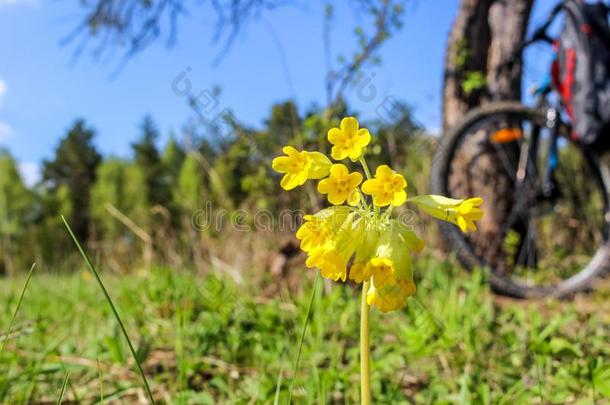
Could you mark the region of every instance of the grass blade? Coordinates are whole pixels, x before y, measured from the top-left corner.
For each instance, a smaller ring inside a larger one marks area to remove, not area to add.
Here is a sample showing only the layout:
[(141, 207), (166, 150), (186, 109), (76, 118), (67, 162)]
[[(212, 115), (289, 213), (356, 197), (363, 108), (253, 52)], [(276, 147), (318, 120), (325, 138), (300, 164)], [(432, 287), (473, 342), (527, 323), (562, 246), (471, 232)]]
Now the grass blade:
[(96, 363), (98, 374), (99, 385), (100, 397), (100, 401), (99, 401), (102, 405), (104, 402), (104, 395), (103, 382), (101, 369), (100, 365), (99, 358), (96, 358)]
[(279, 405), (279, 403), (281, 388), (282, 383), (283, 371), (281, 368), (280, 370), (276, 387), (275, 399), (274, 400), (274, 405)]
[(154, 405), (155, 403), (151, 390), (135, 350), (124, 325), (112, 301), (112, 300), (99, 275), (86, 253), (79, 242), (65, 218), (66, 217), (61, 216), (63, 222), (66, 228), (88, 268), (96, 280), (102, 291), (118, 323), (123, 335), (127, 342), (130, 351), (136, 364), (138, 373), (140, 374), (145, 389), (149, 399), (150, 403)]
[(542, 361), (538, 359), (538, 357), (535, 352), (534, 354), (534, 358), (536, 365), (536, 371), (539, 395), (541, 403), (542, 404), (546, 403), (545, 402), (543, 391), (542, 370)]
[(25, 283), (18, 300), (17, 305), (11, 319), (4, 339), (1, 347), (0, 348), (0, 353), (1, 355), (4, 351), (12, 330), (13, 325), (25, 294), (27, 288), (36, 265), (34, 262), (27, 276)]
[(289, 395), (288, 404), (291, 404), (293, 390), (299, 365), (302, 349), (307, 328), (311, 314), (312, 309), (319, 277), (319, 272), (316, 276), (313, 287), (311, 297), (307, 311), (305, 322), (303, 327), (298, 346), (298, 350), (293, 372), (292, 378), (289, 390)]
[(57, 405), (61, 405), (68, 383), (70, 375), (70, 374), (69, 370), (66, 374), (66, 375), (63, 382), (60, 394), (60, 396), (57, 401)]

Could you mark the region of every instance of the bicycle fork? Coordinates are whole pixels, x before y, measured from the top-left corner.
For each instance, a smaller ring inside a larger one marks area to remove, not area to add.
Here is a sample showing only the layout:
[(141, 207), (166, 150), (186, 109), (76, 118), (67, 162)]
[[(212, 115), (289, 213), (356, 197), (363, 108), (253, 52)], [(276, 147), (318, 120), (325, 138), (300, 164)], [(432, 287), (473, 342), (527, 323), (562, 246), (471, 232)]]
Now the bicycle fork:
[[(556, 113), (554, 109), (550, 109), (547, 113), (547, 123), (546, 128), (550, 128), (549, 148), (547, 160), (543, 169), (544, 173), (540, 187), (540, 192), (538, 198), (554, 200), (559, 197), (559, 190), (555, 178), (555, 172), (559, 163), (559, 151), (558, 146), (560, 135), (559, 129), (555, 122), (555, 117)], [(527, 185), (527, 183), (532, 181), (538, 177), (537, 159), (540, 145), (540, 126), (532, 126), (530, 135), (526, 137), (521, 149), (516, 179), (517, 189), (523, 190)]]
[[(524, 266), (537, 268), (538, 252), (536, 240), (537, 237), (532, 215), (531, 205), (540, 200), (556, 201), (560, 194), (555, 178), (555, 171), (558, 167), (559, 159), (558, 143), (560, 134), (554, 121), (554, 111), (549, 110), (546, 128), (550, 129), (548, 157), (544, 165), (541, 169), (543, 176), (539, 177), (537, 164), (541, 140), (541, 127), (536, 125), (531, 127), (521, 146), (516, 178), (517, 205), (516, 213), (522, 220), (525, 227), (522, 231), (523, 240), (519, 249), (518, 260)], [(541, 182), (536, 181), (540, 178)]]

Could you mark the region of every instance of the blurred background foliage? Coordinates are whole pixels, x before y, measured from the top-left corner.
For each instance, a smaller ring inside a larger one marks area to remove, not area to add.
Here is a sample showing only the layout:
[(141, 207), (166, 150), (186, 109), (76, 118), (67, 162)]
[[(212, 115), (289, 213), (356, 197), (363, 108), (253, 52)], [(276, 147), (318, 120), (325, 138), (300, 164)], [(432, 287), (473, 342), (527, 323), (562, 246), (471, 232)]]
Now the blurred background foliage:
[[(59, 218), (61, 214), (70, 221), (78, 237), (85, 242), (98, 260), (118, 272), (158, 265), (193, 265), (202, 270), (214, 259), (210, 255), (221, 235), (239, 232), (245, 226), (274, 240), (289, 235), (293, 230), (279, 223), (283, 210), (311, 212), (325, 204), (314, 191), (315, 183), (310, 182), (293, 193), (281, 193), (278, 175), (272, 171), (269, 162), (280, 153), (283, 145), (294, 145), (302, 149), (330, 152), (326, 136), (328, 129), (339, 124), (340, 117), (352, 113), (343, 102), (336, 107), (322, 110), (313, 108), (302, 113), (292, 101), (286, 101), (273, 106), (262, 128), (246, 128), (233, 120), (227, 121), (223, 131), (219, 131), (204, 120), (191, 119), (180, 134), (172, 134), (165, 145), (158, 144), (159, 132), (152, 117), (146, 116), (134, 138), (130, 158), (102, 157), (95, 147), (95, 130), (82, 119), (76, 120), (59, 142), (53, 157), (43, 163), (43, 180), (29, 189), (20, 176), (17, 163), (5, 149), (0, 154), (0, 213), (0, 237), (3, 247), (0, 251), (0, 273), (11, 274), (24, 269), (34, 258), (45, 270), (60, 271), (76, 260)], [(407, 105), (394, 101), (390, 115), (364, 123), (375, 135), (368, 151), (373, 162), (388, 162), (415, 182), (409, 185), (410, 191), (422, 192), (425, 187), (425, 175), (435, 140), (415, 122)], [(230, 250), (248, 248), (239, 245), (251, 236), (232, 238)], [(257, 216), (265, 220), (265, 227), (257, 222)]]

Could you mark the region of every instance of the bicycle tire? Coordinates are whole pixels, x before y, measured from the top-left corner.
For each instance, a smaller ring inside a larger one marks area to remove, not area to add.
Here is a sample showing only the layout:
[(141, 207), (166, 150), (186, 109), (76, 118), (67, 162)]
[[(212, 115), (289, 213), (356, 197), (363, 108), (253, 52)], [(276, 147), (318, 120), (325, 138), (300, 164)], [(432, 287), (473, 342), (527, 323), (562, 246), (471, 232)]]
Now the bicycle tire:
[[(431, 170), (430, 189), (433, 194), (450, 195), (448, 176), (453, 156), (460, 141), (474, 125), (496, 114), (512, 115), (526, 117), (544, 122), (545, 118), (544, 111), (533, 109), (517, 102), (496, 102), (470, 111), (459, 123), (442, 136), (434, 154)], [(604, 244), (599, 247), (586, 266), (577, 273), (555, 285), (545, 287), (528, 285), (515, 281), (511, 277), (498, 273), (491, 269), (489, 276), (492, 289), (499, 294), (517, 298), (540, 298), (548, 296), (552, 296), (560, 298), (572, 295), (589, 287), (594, 279), (602, 275), (607, 268), (610, 261), (610, 245), (607, 239)], [(461, 264), (469, 271), (476, 267), (487, 267), (482, 259), (476, 256), (465, 237), (458, 228), (451, 224), (442, 222), (438, 224), (442, 241), (445, 247), (456, 251), (457, 257)], [(610, 195), (610, 184), (606, 169), (600, 162), (598, 157), (585, 149), (581, 149), (601, 189), (605, 203), (605, 218), (608, 218), (608, 195)]]

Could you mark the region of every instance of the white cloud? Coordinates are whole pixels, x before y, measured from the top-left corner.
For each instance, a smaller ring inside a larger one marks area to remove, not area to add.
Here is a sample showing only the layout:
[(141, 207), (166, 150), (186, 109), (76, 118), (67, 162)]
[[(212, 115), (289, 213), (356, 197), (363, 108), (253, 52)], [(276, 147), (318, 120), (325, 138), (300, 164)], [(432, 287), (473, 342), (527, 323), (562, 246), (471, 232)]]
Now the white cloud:
[[(0, 120), (0, 141), (4, 141), (12, 135), (13, 131), (10, 125)], [(5, 81), (0, 77), (0, 110), (4, 101), (4, 97), (7, 92), (7, 86)], [(0, 0), (0, 5), (2, 2), (6, 0)]]
[(28, 187), (34, 186), (41, 178), (41, 173), (38, 164), (30, 162), (24, 162), (19, 164), (19, 170), (23, 179), (23, 180)]
[(0, 121), (0, 141), (2, 141), (8, 139), (13, 133), (13, 131), (9, 124)]

